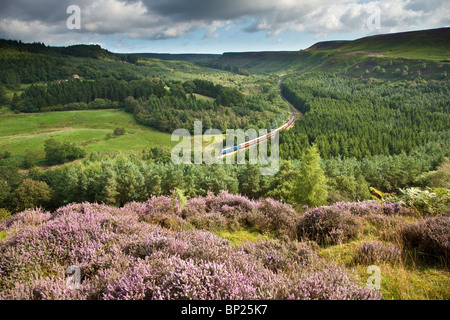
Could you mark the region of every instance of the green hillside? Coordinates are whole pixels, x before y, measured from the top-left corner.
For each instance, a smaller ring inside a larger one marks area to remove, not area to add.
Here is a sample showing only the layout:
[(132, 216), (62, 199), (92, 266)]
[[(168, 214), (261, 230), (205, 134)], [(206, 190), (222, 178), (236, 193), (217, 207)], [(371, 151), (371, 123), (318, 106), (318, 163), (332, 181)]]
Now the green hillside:
[(440, 28), (436, 29), (379, 35), (368, 37), (345, 43), (338, 48), (340, 51), (347, 52), (363, 50), (380, 54), (390, 58), (421, 59), (439, 61), (446, 60), (450, 62), (450, 28)]
[(416, 72), (420, 70), (422, 75), (432, 77), (439, 77), (442, 73), (450, 71), (450, 28), (435, 29), (373, 36), (350, 41), (333, 41), (319, 42), (307, 49), (295, 52), (262, 52), (226, 53), (217, 60), (224, 65), (235, 65), (249, 70), (256, 73), (281, 73), (309, 70), (319, 70), (335, 72), (353, 73), (358, 76), (364, 75), (366, 69), (370, 70), (378, 64), (389, 66), (392, 72), (407, 65)]
[[(32, 152), (37, 156), (44, 150), (44, 142), (51, 138), (65, 142), (73, 142), (82, 147), (88, 152), (101, 152), (109, 153), (114, 152), (139, 153), (152, 147), (172, 147), (177, 143), (171, 141), (170, 134), (160, 132), (152, 128), (137, 124), (132, 115), (122, 111), (109, 109), (107, 110), (93, 110), (73, 111), (10, 115), (4, 115), (0, 117), (0, 150), (8, 150), (13, 156), (9, 161), (20, 164), (25, 154)], [(125, 128), (125, 134), (115, 137), (113, 133), (116, 128)], [(37, 159), (38, 162), (44, 159)]]

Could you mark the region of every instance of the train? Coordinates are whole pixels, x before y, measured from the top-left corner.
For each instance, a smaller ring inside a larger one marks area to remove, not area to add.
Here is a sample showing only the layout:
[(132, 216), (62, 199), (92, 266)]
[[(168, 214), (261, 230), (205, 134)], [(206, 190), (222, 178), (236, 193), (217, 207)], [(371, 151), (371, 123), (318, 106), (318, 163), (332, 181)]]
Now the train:
[(290, 119), (291, 120), (278, 128), (265, 135), (259, 137), (255, 139), (240, 144), (236, 146), (224, 149), (221, 152), (221, 156), (223, 156), (227, 154), (233, 153), (241, 149), (245, 149), (262, 141), (268, 139), (273, 136), (278, 132), (283, 130), (291, 126), (295, 120), (296, 119), (295, 115)]

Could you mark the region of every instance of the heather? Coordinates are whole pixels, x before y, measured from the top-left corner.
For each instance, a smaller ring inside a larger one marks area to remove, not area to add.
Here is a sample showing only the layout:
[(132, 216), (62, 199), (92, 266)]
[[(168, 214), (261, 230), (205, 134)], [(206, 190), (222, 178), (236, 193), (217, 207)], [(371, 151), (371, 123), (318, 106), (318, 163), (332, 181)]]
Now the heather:
[(361, 219), (357, 216), (352, 215), (350, 211), (346, 210), (342, 210), (335, 206), (331, 206), (327, 207), (318, 207), (306, 212), (298, 224), (298, 235), (300, 239), (306, 238), (317, 242), (321, 244), (335, 244), (348, 241), (358, 235), (362, 226)]
[(374, 264), (387, 263), (397, 263), (401, 261), (402, 253), (401, 249), (393, 245), (386, 244), (379, 242), (374, 241), (372, 242), (363, 242), (358, 248), (353, 258), (356, 263), (370, 265)]
[[(106, 205), (85, 203), (68, 205), (53, 212), (46, 212), (40, 209), (27, 210), (1, 222), (0, 229), (6, 233), (6, 239), (0, 243), (0, 298), (5, 299), (380, 299), (380, 293), (363, 287), (356, 280), (353, 273), (340, 266), (326, 262), (316, 255), (317, 245), (312, 242), (300, 242), (285, 236), (278, 239), (263, 240), (238, 246), (232, 245), (229, 241), (210, 232), (189, 227), (189, 215), (198, 215), (202, 212), (214, 212), (223, 216), (227, 222), (267, 224), (269, 230), (280, 230), (280, 235), (285, 235), (287, 218), (273, 227), (269, 221), (278, 218), (276, 214), (296, 213), (269, 199), (260, 202), (224, 193), (217, 196), (210, 195), (204, 198), (191, 199), (182, 210), (176, 197), (154, 197), (143, 203), (131, 203), (121, 208), (114, 208)], [(79, 289), (68, 288), (66, 268), (73, 265), (78, 266), (81, 272), (81, 284)], [(174, 224), (160, 223), (169, 218)]]
[(210, 192), (204, 197), (198, 197), (187, 200), (183, 207), (180, 202), (180, 197), (175, 194), (171, 196), (153, 196), (144, 203), (131, 202), (123, 208), (132, 209), (140, 214), (140, 219), (166, 227), (173, 228), (184, 228), (191, 226), (200, 229), (212, 231), (225, 229), (236, 230), (242, 228), (253, 228), (263, 233), (267, 233), (279, 236), (286, 236), (291, 239), (296, 239), (296, 227), (299, 217), (292, 206), (269, 198), (252, 200), (240, 195), (234, 195), (227, 191), (221, 191), (217, 196)]
[(409, 248), (418, 248), (420, 252), (431, 258), (440, 259), (444, 261), (448, 264), (450, 261), (450, 217), (437, 216), (435, 217), (431, 217), (406, 226), (402, 230), (402, 234), (404, 245)]
[[(426, 298), (448, 299), (450, 295), (445, 285), (449, 278), (445, 262), (448, 258), (448, 217), (437, 216), (424, 219), (399, 204), (376, 202), (340, 202), (299, 213), (290, 205), (268, 198), (256, 200), (222, 191), (216, 195), (212, 193), (186, 200), (180, 192), (174, 192), (169, 196), (153, 196), (143, 202), (131, 202), (120, 208), (94, 203), (70, 204), (51, 212), (38, 208), (17, 213), (0, 221), (1, 242), (0, 247), (0, 299), (269, 299), (355, 299)], [(382, 273), (381, 292), (366, 289), (367, 265), (379, 265)], [(67, 267), (75, 265), (80, 268), (81, 284), (79, 289), (71, 289), (68, 285)], [(241, 241), (231, 241), (233, 235), (241, 235)], [(444, 264), (434, 263), (430, 257), (439, 258)]]

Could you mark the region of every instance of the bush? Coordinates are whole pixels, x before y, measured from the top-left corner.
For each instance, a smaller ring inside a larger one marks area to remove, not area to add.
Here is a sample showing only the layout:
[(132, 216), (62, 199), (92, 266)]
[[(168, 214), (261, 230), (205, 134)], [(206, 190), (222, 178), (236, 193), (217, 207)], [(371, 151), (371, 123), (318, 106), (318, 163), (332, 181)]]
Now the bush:
[(357, 236), (361, 228), (362, 224), (359, 217), (352, 215), (349, 211), (338, 209), (337, 207), (329, 206), (324, 206), (306, 212), (299, 222), (297, 229), (298, 239), (306, 238), (315, 241), (320, 244), (335, 244), (345, 242)]
[(397, 263), (401, 261), (402, 252), (401, 249), (393, 245), (389, 245), (378, 242), (363, 242), (359, 247), (354, 255), (353, 260), (355, 263), (362, 264), (370, 265), (380, 263)]
[(125, 128), (115, 128), (114, 131), (114, 136), (118, 136), (126, 134), (125, 133)]
[(387, 200), (397, 202), (404, 206), (408, 207), (420, 214), (427, 215), (438, 215), (442, 214), (446, 215), (450, 215), (450, 189), (442, 188), (438, 188), (423, 190), (416, 188), (409, 188), (405, 189), (400, 189), (401, 195), (397, 196), (392, 196)]
[(147, 222), (156, 224), (169, 229), (179, 229), (186, 225), (186, 221), (181, 216), (181, 206), (178, 198), (166, 196), (160, 196), (158, 197), (153, 196), (145, 202), (139, 203), (133, 202), (124, 206), (125, 209), (132, 210), (139, 215), (139, 219)]
[(277, 273), (277, 272), (294, 271), (313, 264), (318, 258), (314, 250), (318, 246), (313, 242), (281, 241), (276, 240), (266, 240), (252, 243), (248, 242), (242, 246), (243, 250), (247, 253), (255, 257), (262, 262), (265, 267)]
[[(305, 267), (301, 262), (310, 261), (311, 250), (297, 243), (285, 244), (278, 242), (247, 245), (247, 251), (209, 232), (194, 230), (173, 232), (150, 223), (141, 217), (163, 214), (179, 214), (167, 201), (172, 199), (156, 198), (144, 204), (133, 203), (122, 208), (115, 208), (102, 205), (85, 203), (68, 205), (51, 214), (36, 209), (18, 213), (4, 225), (8, 235), (0, 247), (0, 299), (194, 299), (272, 299), (280, 298), (305, 299), (380, 299), (380, 294), (362, 287), (343, 270), (333, 265), (320, 265), (320, 270), (316, 270), (314, 264)], [(66, 268), (71, 265), (79, 266), (81, 274), (80, 290), (72, 290), (67, 287)]]
[(419, 247), (422, 252), (424, 253), (445, 261), (448, 263), (450, 262), (450, 217), (436, 216), (438, 217), (431, 217), (417, 223), (408, 225), (402, 229), (402, 236), (405, 247), (414, 248)]
[(352, 214), (359, 216), (378, 215), (378, 214), (387, 215), (407, 215), (409, 211), (407, 208), (403, 207), (397, 203), (381, 203), (377, 201), (370, 202), (369, 201), (365, 202), (338, 202), (331, 206), (344, 211), (348, 211)]
[(18, 211), (29, 209), (33, 208), (37, 206), (44, 206), (50, 201), (52, 194), (52, 190), (45, 182), (41, 181), (35, 181), (29, 178), (24, 180), (21, 184), (15, 191), (14, 205)]
[(227, 191), (221, 191), (217, 196), (210, 192), (206, 197), (200, 197), (188, 200), (186, 206), (183, 211), (183, 217), (191, 224), (199, 228), (203, 228), (210, 230), (226, 227), (230, 229), (236, 229), (245, 227), (258, 229), (260, 231), (268, 233), (272, 233), (280, 237), (287, 236), (291, 239), (296, 239), (296, 228), (299, 218), (292, 206), (269, 198), (258, 200), (251, 200), (246, 197), (232, 194)]
[(53, 139), (49, 139), (45, 141), (45, 145), (44, 149), (46, 154), (45, 153), (45, 158), (48, 165), (52, 165), (65, 163), (71, 161), (84, 157), (86, 153), (84, 150), (78, 147), (74, 143), (64, 142), (66, 143), (61, 143)]
[(278, 236), (286, 235), (291, 239), (296, 239), (296, 227), (299, 220), (299, 216), (292, 207), (293, 206), (268, 198), (260, 199), (256, 214), (247, 218), (251, 227), (255, 226), (261, 230), (261, 231), (272, 232)]
[(7, 210), (3, 208), (0, 208), (0, 222), (4, 220), (9, 219), (11, 217), (11, 213)]
[(7, 159), (11, 157), (11, 153), (8, 151), (1, 152), (0, 150), (0, 160), (5, 159)]
[(45, 154), (43, 150), (33, 151), (27, 150), (24, 159), (23, 164), (23, 168), (27, 169), (31, 169), (32, 168), (39, 162), (45, 159)]
[(381, 293), (361, 287), (353, 282), (344, 268), (330, 264), (319, 270), (307, 270), (310, 272), (305, 272), (297, 279), (292, 279), (282, 284), (282, 288), (278, 290), (278, 294), (277, 299), (323, 300), (377, 300), (381, 298)]

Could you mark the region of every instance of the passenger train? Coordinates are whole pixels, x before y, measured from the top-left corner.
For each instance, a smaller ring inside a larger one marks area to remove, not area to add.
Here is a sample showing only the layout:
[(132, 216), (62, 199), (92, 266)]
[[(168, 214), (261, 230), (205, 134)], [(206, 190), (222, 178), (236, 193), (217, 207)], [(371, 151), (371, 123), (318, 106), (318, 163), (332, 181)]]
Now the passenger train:
[(233, 147), (224, 149), (221, 151), (221, 155), (224, 156), (227, 154), (233, 153), (241, 149), (245, 149), (250, 147), (251, 146), (256, 144), (273, 136), (278, 132), (283, 130), (291, 126), (295, 120), (295, 116), (294, 116), (290, 119), (291, 120), (278, 128), (265, 135), (261, 136), (257, 138), (238, 145)]

